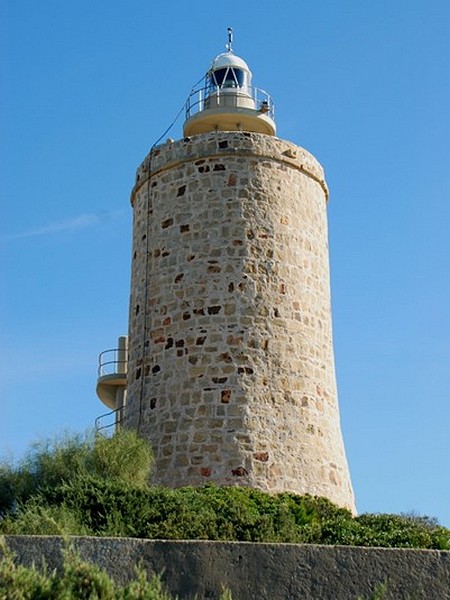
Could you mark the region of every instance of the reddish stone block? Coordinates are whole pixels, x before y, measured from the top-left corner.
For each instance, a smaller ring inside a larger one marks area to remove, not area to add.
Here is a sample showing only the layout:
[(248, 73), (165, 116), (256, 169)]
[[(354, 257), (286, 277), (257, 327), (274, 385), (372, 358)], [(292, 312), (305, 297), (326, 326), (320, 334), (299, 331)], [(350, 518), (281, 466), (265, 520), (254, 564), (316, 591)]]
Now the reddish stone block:
[(253, 455), (254, 459), (257, 461), (263, 462), (267, 462), (269, 458), (269, 456), (268, 452), (255, 452)]
[(242, 466), (240, 467), (235, 468), (237, 469), (232, 469), (232, 475), (236, 477), (238, 477), (247, 476), (248, 474), (247, 470), (243, 467)]
[(227, 390), (229, 389), (225, 390), (222, 390), (221, 393), (221, 402), (224, 403), (229, 403), (231, 398), (231, 390)]
[(161, 226), (163, 229), (167, 228), (173, 224), (173, 218), (169, 218), (163, 221), (162, 220)]

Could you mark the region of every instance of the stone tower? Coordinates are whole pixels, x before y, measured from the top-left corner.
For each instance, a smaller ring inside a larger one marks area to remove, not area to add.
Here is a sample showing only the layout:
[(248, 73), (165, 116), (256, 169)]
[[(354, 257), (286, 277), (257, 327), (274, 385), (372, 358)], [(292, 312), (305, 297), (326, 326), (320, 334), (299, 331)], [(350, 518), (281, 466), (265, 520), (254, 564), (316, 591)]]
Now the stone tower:
[(290, 142), (276, 138), (271, 98), (252, 86), (249, 66), (232, 52), (230, 33), (226, 52), (216, 57), (201, 86), (189, 98), (183, 139), (154, 147), (138, 170), (131, 198), (134, 216), (129, 331), (128, 387), (124, 423), (149, 439), (155, 453), (155, 482), (169, 487), (207, 483), (248, 486), (272, 492), (288, 491), (324, 496), (354, 511), (354, 500), (340, 427), (332, 343), (326, 210), (328, 192), (322, 168), (311, 154)]

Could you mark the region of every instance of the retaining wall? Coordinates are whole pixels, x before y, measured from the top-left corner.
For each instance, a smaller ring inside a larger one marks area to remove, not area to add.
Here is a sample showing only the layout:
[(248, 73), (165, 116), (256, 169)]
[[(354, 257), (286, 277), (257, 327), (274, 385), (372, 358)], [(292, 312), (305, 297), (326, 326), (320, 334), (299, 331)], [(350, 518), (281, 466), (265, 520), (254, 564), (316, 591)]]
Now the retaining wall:
[[(163, 573), (163, 580), (169, 591), (181, 599), (218, 599), (223, 589), (228, 587), (234, 600), (355, 600), (359, 597), (369, 599), (377, 584), (388, 580), (389, 588), (384, 600), (450, 600), (450, 552), (430, 550), (368, 548), (357, 547), (198, 541), (162, 541), (134, 539), (78, 537), (71, 540), (84, 559), (93, 562), (105, 569), (116, 581), (123, 583), (134, 577), (134, 566), (140, 562), (150, 572)], [(45, 536), (6, 536), (7, 545), (17, 554), (18, 561), (24, 564), (42, 563), (43, 558), (51, 569), (61, 566), (61, 552), (64, 542), (61, 537)]]

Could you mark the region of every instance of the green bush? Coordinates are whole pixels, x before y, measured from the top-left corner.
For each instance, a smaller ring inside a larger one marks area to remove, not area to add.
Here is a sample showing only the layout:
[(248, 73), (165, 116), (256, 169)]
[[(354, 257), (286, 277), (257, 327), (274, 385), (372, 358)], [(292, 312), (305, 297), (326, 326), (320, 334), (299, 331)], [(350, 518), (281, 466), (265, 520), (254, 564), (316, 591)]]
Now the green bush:
[(77, 509), (69, 509), (65, 504), (57, 505), (47, 505), (42, 502), (40, 498), (33, 498), (14, 514), (7, 515), (0, 523), (0, 533), (8, 535), (89, 535), (92, 531), (83, 525), (84, 520)]
[[(388, 583), (387, 581), (376, 585), (374, 591), (371, 595), (367, 600), (383, 600), (388, 592)], [(360, 596), (356, 599), (359, 600), (366, 600)]]
[(206, 486), (199, 488), (170, 489), (148, 485), (151, 463), (151, 453), (146, 443), (131, 432), (121, 432), (110, 438), (90, 436), (70, 438), (60, 441), (36, 446), (27, 458), (15, 467), (8, 464), (0, 467), (0, 531), (5, 534), (35, 534), (117, 536), (156, 539), (190, 539), (332, 544), (372, 546), (450, 549), (450, 531), (427, 517), (388, 515), (361, 515), (354, 518), (348, 510), (336, 506), (327, 499), (286, 493), (271, 495), (251, 488)]
[(117, 481), (139, 488), (147, 487), (152, 465), (152, 453), (148, 443), (131, 431), (122, 430), (109, 438), (90, 432), (83, 435), (65, 435), (61, 438), (34, 444), (25, 458), (17, 465), (6, 462), (0, 464), (0, 517), (13, 512), (22, 504), (46, 490), (55, 488), (65, 482), (82, 480), (87, 477), (107, 481)]
[[(174, 490), (160, 487), (136, 488), (116, 482), (83, 477), (44, 491), (38, 500), (41, 505), (55, 507), (64, 507), (64, 515), (69, 527), (65, 532), (72, 534), (89, 532), (93, 535), (109, 535), (158, 539), (193, 539), (232, 540), (262, 542), (323, 542), (322, 523), (336, 522), (339, 518), (348, 521), (352, 520), (350, 512), (337, 507), (326, 499), (284, 494), (273, 496), (254, 489), (234, 487), (222, 488), (211, 485), (200, 488), (182, 488)], [(71, 528), (71, 522), (67, 515), (76, 513), (80, 531)], [(29, 505), (24, 505), (24, 511), (35, 510), (34, 498)], [(21, 533), (30, 533), (27, 522), (22, 520), (24, 528)], [(19, 520), (15, 515), (14, 522), (18, 524)]]

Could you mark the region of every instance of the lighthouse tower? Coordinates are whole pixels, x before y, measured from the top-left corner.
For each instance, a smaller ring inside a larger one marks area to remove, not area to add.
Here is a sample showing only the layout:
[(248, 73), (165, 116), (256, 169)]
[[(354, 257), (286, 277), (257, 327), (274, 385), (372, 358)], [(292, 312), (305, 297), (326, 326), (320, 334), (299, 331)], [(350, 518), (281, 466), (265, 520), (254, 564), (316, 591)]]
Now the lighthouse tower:
[(139, 168), (131, 197), (134, 217), (130, 306), (127, 399), (123, 425), (135, 429), (152, 443), (155, 457), (154, 483), (175, 487), (208, 483), (248, 486), (271, 492), (286, 491), (324, 496), (354, 511), (354, 500), (340, 427), (332, 342), (326, 209), (328, 192), (321, 165), (306, 150), (275, 136), (273, 104), (269, 95), (253, 86), (251, 71), (244, 60), (233, 52), (231, 30), (226, 51), (215, 58), (201, 86), (188, 99), (183, 139), (154, 147)]

